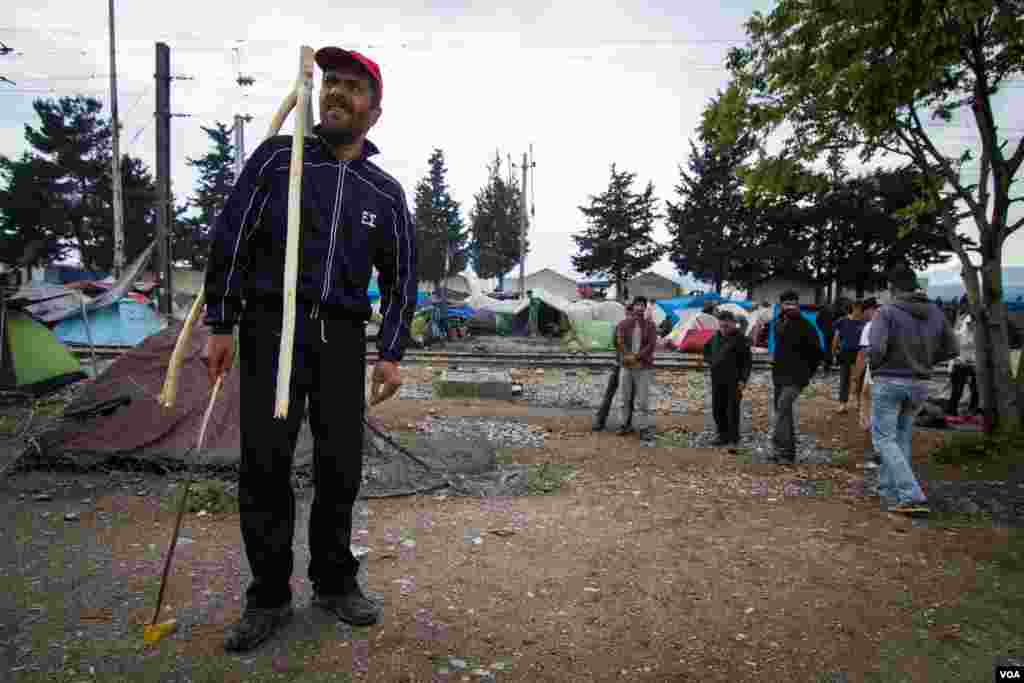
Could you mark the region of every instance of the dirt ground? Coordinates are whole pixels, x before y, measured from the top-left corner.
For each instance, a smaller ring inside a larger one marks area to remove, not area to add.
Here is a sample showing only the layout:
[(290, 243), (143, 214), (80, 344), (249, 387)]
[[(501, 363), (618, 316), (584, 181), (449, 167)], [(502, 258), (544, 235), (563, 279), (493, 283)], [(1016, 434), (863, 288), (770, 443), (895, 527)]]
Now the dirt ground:
[[(184, 524), (193, 543), (178, 548), (166, 599), (168, 611), (186, 623), (191, 609), (199, 616), (156, 648), (164, 680), (176, 666), (191, 671), (187, 680), (548, 681), (895, 681), (986, 680), (966, 677), (903, 643), (933, 641), (963, 653), (965, 672), (979, 670), (979, 660), (1024, 649), (1019, 635), (990, 653), (969, 648), (971, 628), (986, 628), (954, 611), (963, 596), (982, 587), (988, 559), (1020, 538), (1009, 530), (976, 525), (922, 524), (879, 512), (877, 499), (864, 496), (857, 464), (869, 443), (853, 415), (835, 416), (827, 397), (811, 396), (801, 407), (800, 429), (851, 455), (838, 465), (785, 467), (745, 464), (741, 453), (674, 447), (669, 437), (648, 448), (633, 438), (590, 432), (590, 415), (540, 416), (526, 406), (496, 401), (392, 401), (374, 409), (373, 419), (393, 433), (406, 431), (431, 408), (452, 416), (515, 416), (548, 430), (545, 448), (508, 449), (502, 455), (520, 463), (570, 465), (574, 473), (554, 494), (495, 500), (431, 496), (370, 500), (368, 523), (368, 588), (384, 603), (383, 623), (368, 629), (345, 629), (309, 609), (305, 565), (296, 563), (297, 619), (276, 642), (247, 657), (229, 657), (220, 649), (225, 629), (241, 613), (246, 565), (236, 515), (188, 515)], [(47, 504), (59, 515), (63, 504), (91, 494), (93, 503), (76, 524), (79, 542), (107, 553), (102, 563), (116, 597), (64, 612), (63, 632), (126, 621), (126, 640), (142, 641), (139, 630), (149, 619), (174, 510), (158, 480), (137, 480), (128, 488), (73, 490)], [(23, 504), (16, 496), (47, 487), (38, 475), (11, 478), (0, 489), (5, 508)], [(663, 435), (704, 428), (703, 415), (657, 416), (657, 430)], [(922, 431), (914, 440), (914, 460), (923, 463), (945, 437)], [(137, 649), (97, 653), (110, 658), (141, 657)], [(30, 677), (27, 669), (14, 680), (58, 680)], [(40, 570), (21, 566), (26, 581)], [(100, 511), (113, 516), (113, 524), (101, 524)], [(102, 677), (101, 673), (82, 680), (141, 680)], [(766, 427), (763, 410), (754, 427)]]

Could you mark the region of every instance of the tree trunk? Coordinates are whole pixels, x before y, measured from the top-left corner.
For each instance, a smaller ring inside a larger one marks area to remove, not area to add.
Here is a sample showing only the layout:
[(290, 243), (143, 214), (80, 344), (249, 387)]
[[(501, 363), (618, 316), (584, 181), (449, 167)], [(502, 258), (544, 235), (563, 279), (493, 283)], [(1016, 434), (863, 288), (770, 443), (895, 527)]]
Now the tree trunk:
[[(1017, 389), (1010, 374), (1006, 308), (1003, 299), (1001, 249), (990, 249), (983, 253), (981, 269), (966, 265), (962, 273), (971, 312), (977, 323), (975, 327), (975, 339), (977, 351), (977, 376), (986, 433), (990, 433), (998, 429), (1003, 431), (1016, 429), (1020, 424)], [(979, 288), (978, 279), (979, 270), (981, 275), (981, 283)]]

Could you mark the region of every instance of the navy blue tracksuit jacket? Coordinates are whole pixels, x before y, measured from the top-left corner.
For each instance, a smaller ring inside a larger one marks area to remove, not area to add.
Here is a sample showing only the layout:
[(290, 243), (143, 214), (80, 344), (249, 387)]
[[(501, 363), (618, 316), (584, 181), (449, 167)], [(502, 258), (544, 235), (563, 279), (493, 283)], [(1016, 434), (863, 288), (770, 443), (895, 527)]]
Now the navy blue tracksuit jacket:
[[(305, 140), (302, 185), (302, 211), (297, 299), (322, 315), (369, 320), (372, 311), (367, 291), (373, 268), (377, 267), (383, 320), (377, 341), (381, 359), (401, 361), (417, 300), (416, 246), (413, 221), (400, 183), (367, 159), (379, 150), (366, 140), (361, 159), (339, 162), (330, 147), (319, 137)], [(205, 280), (206, 306), (205, 322), (216, 332), (230, 332), (240, 316), (243, 299), (282, 296), (287, 233), (288, 187), (292, 136), (276, 136), (263, 142), (252, 154), (216, 223)]]

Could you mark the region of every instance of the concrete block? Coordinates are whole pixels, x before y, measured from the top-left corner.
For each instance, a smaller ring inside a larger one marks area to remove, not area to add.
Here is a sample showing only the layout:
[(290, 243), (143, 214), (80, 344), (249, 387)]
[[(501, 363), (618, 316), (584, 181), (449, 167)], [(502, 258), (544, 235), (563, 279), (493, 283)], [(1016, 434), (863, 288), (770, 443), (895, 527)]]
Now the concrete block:
[(522, 387), (512, 381), (510, 374), (507, 370), (479, 370), (461, 369), (459, 370), (445, 370), (435, 384), (435, 393), (438, 398), (512, 399), (520, 395), (522, 391)]

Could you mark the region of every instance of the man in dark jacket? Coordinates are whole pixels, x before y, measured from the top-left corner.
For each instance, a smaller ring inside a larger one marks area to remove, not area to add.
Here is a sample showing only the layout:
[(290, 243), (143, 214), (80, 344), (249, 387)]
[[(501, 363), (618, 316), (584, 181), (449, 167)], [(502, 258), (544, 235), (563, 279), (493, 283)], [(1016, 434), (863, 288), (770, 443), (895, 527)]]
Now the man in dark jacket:
[(953, 359), (958, 355), (958, 344), (951, 327), (940, 309), (919, 290), (915, 275), (906, 265), (893, 267), (888, 274), (892, 303), (881, 307), (870, 327), (868, 357), (872, 380), (872, 441), (881, 458), (879, 474), (879, 494), (890, 512), (912, 515), (928, 513), (927, 501), (911, 467), (912, 434), (914, 422), (928, 395), (928, 382), (935, 364)]
[(739, 331), (734, 314), (728, 311), (721, 311), (718, 315), (720, 329), (704, 346), (703, 355), (710, 368), (712, 396), (712, 410), (718, 432), (717, 446), (733, 445), (739, 443), (741, 415), (740, 411), (742, 395), (749, 378), (752, 366), (752, 355), (748, 338)]
[(359, 565), (350, 548), (353, 506), (361, 483), (365, 396), (366, 323), (372, 313), (367, 290), (374, 266), (378, 270), (382, 321), (377, 342), (379, 357), (371, 381), (390, 394), (401, 384), (398, 368), (409, 334), (417, 297), (416, 236), (402, 186), (368, 159), (378, 150), (365, 136), (381, 115), (382, 81), (378, 64), (358, 53), (327, 46), (316, 53), (316, 62), (323, 71), (319, 124), (305, 142), (301, 200), (300, 268), (297, 281), (293, 369), (287, 419), (274, 418), (277, 373), (284, 304), (284, 268), (289, 196), (290, 136), (271, 137), (252, 153), (214, 228), (205, 286), (207, 300), (205, 322), (213, 330), (206, 350), (211, 382), (230, 368), (233, 358), (233, 328), (239, 323), (241, 372), (239, 500), (241, 531), (253, 576), (242, 617), (229, 631), (224, 648), (236, 652), (252, 650), (273, 635), (292, 616), (293, 539), (297, 505), (291, 485), (292, 457), (309, 398), (309, 420), (314, 439), (315, 494), (310, 515), (308, 574), (314, 588), (314, 604), (357, 626), (376, 623), (380, 608), (363, 595), (356, 579)]
[(818, 334), (813, 324), (802, 316), (799, 306), (799, 295), (794, 291), (787, 291), (780, 296), (781, 312), (777, 320), (773, 321), (775, 341), (772, 374), (774, 393), (774, 431), (773, 435), (774, 459), (780, 463), (793, 464), (796, 457), (796, 442), (794, 408), (795, 401), (806, 386), (822, 361), (823, 353)]

